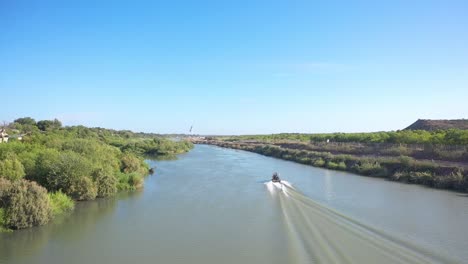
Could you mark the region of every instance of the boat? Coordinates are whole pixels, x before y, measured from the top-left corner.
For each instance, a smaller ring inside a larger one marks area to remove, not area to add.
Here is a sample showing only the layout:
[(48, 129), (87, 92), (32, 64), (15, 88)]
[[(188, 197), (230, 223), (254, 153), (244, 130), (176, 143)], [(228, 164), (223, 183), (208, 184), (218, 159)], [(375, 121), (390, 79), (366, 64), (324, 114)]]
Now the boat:
[(274, 172), (272, 178), (272, 180), (270, 181), (275, 182), (281, 182), (281, 178), (280, 180), (279, 175), (277, 172)]

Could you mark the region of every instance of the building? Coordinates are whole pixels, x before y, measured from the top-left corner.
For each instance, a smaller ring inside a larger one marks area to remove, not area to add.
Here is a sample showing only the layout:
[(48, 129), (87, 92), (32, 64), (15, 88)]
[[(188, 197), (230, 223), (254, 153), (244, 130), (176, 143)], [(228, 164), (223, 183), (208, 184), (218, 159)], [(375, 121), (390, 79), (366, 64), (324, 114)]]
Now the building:
[(0, 129), (0, 143), (6, 142), (4, 143), (8, 142), (9, 136), (6, 132), (5, 129)]

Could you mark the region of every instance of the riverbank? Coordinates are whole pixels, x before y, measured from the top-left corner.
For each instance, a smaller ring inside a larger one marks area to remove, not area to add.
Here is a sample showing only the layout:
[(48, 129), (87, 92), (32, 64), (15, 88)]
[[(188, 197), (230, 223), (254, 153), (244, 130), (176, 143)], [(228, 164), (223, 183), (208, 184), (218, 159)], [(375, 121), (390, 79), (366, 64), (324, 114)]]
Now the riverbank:
[[(0, 144), (0, 230), (28, 228), (34, 226), (45, 224), (57, 216), (72, 210), (75, 201), (92, 200), (112, 196), (121, 191), (132, 191), (143, 187), (143, 178), (154, 171), (145, 161), (146, 157), (173, 156), (186, 152), (193, 148), (193, 144), (186, 141), (175, 141), (150, 134), (138, 133), (99, 128), (88, 128), (83, 126), (67, 127), (62, 127), (60, 121), (56, 120), (47, 122), (43, 121), (36, 122), (30, 118), (21, 118), (12, 123), (7, 127), (11, 134), (16, 133), (24, 134), (21, 140), (13, 140)], [(38, 124), (48, 123), (47, 128)]]
[(407, 156), (388, 156), (384, 157), (374, 156), (360, 156), (348, 154), (333, 154), (329, 152), (312, 151), (306, 148), (299, 148), (306, 145), (295, 144), (293, 149), (285, 145), (277, 145), (259, 142), (250, 142), (236, 141), (234, 142), (212, 139), (197, 140), (193, 143), (200, 144), (208, 144), (227, 148), (244, 150), (272, 157), (278, 158), (316, 167), (321, 167), (334, 170), (346, 171), (365, 176), (384, 178), (389, 180), (407, 183), (419, 184), (434, 188), (453, 190), (463, 192), (468, 192), (468, 178), (467, 171), (461, 166), (454, 166), (446, 165), (430, 161), (420, 161)]

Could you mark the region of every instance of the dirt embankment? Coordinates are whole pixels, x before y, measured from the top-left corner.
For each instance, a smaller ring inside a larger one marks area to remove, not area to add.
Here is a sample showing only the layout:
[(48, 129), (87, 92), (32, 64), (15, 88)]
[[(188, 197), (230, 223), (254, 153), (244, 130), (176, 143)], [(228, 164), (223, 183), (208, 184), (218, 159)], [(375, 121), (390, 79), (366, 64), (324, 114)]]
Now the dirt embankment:
[(468, 130), (468, 119), (443, 120), (436, 120), (418, 119), (417, 121), (406, 128), (404, 129), (409, 130), (426, 130), (431, 131), (438, 130), (457, 129)]

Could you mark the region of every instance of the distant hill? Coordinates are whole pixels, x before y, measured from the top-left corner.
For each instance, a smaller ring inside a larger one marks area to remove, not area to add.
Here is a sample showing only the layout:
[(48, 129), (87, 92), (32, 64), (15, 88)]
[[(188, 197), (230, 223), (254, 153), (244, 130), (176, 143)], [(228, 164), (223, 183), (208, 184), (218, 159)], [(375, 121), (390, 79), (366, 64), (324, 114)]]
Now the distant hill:
[(429, 131), (438, 130), (453, 129), (452, 128), (468, 130), (468, 119), (445, 120), (434, 120), (418, 119), (418, 120), (406, 128), (404, 129), (407, 130), (427, 130)]

